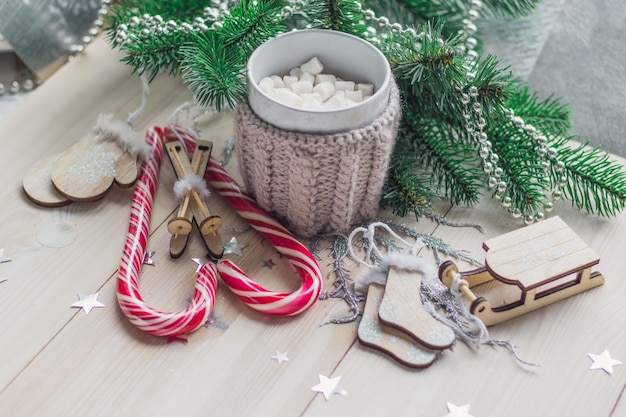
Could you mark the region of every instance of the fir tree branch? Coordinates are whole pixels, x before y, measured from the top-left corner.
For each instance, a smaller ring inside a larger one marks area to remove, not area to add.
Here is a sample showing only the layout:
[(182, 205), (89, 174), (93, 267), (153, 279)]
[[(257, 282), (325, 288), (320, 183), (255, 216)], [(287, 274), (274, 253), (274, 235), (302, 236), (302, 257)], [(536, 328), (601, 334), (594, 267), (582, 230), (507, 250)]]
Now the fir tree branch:
[(611, 160), (609, 154), (597, 147), (593, 148), (588, 147), (586, 142), (575, 148), (565, 145), (558, 149), (557, 158), (565, 164), (565, 169), (563, 174), (555, 169), (551, 170), (551, 179), (555, 185), (560, 180), (560, 176), (565, 175), (566, 185), (564, 189), (564, 197), (572, 200), (572, 205), (587, 212), (609, 217), (614, 216), (625, 208), (626, 200), (626, 173), (621, 165), (616, 160)]
[(261, 44), (284, 30), (280, 7), (276, 7), (273, 1), (255, 3), (242, 0), (239, 5), (230, 9), (230, 18), (225, 21), (221, 28), (215, 31), (208, 31), (201, 35), (194, 36), (189, 43), (181, 48), (183, 64), (183, 78), (194, 93), (200, 104), (207, 106), (214, 106), (218, 111), (225, 107), (234, 107), (246, 98), (247, 94), (245, 79), (247, 60), (254, 50)]
[(519, 84), (519, 88), (515, 89), (506, 103), (505, 106), (513, 110), (515, 115), (519, 116), (528, 124), (530, 124), (536, 128), (543, 134), (551, 138), (564, 134), (571, 129), (570, 114), (570, 110), (568, 106), (561, 103), (559, 99), (551, 96), (541, 102), (535, 93), (531, 93), (527, 85)]
[(222, 27), (219, 31), (226, 46), (235, 46), (241, 48), (245, 51), (245, 55), (248, 56), (259, 46), (264, 42), (280, 33), (284, 32), (287, 27), (282, 23), (284, 19), (281, 13), (281, 7), (277, 6), (278, 2), (274, 1), (253, 2), (246, 0), (242, 0), (238, 5), (230, 8), (230, 18), (226, 19)]
[(363, 22), (363, 17), (359, 0), (316, 0), (308, 3), (303, 13), (309, 17), (309, 23), (312, 27), (340, 31), (360, 37), (364, 36), (367, 28)]
[[(209, 0), (196, 1), (192, 0), (173, 0), (158, 2), (134, 0), (126, 0), (110, 6), (109, 12), (106, 16), (107, 22), (107, 37), (113, 48), (118, 48), (127, 55), (121, 61), (133, 68), (139, 75), (146, 73), (151, 81), (160, 72), (168, 73), (175, 76), (180, 75), (180, 47), (191, 39), (190, 34), (182, 31), (167, 31), (157, 32), (149, 30), (143, 25), (135, 25), (131, 23), (132, 19), (142, 20), (144, 14), (154, 17), (158, 16), (164, 21), (172, 20), (178, 24), (189, 21), (198, 16), (202, 16), (204, 6), (211, 5)], [(120, 41), (117, 37), (117, 29), (122, 25), (126, 28), (127, 36), (132, 42)]]
[(494, 150), (499, 157), (499, 165), (503, 172), (501, 178), (508, 184), (505, 196), (510, 198), (512, 207), (518, 208), (523, 215), (533, 216), (539, 211), (543, 212), (546, 199), (544, 190), (550, 189), (550, 182), (546, 172), (538, 159), (534, 143), (529, 139), (524, 131), (515, 125), (514, 121), (508, 120), (499, 124), (491, 130), (489, 134)]
[(247, 60), (243, 50), (232, 45), (227, 46), (220, 35), (212, 30), (201, 35), (195, 35), (193, 42), (181, 48), (181, 52), (184, 60), (183, 69), (183, 80), (188, 83), (199, 103), (204, 106), (214, 106), (218, 112), (226, 107), (234, 108), (237, 103), (245, 99), (247, 92), (245, 78), (246, 64)]
[(191, 39), (191, 35), (182, 33), (164, 33), (151, 36), (140, 44), (132, 43), (126, 43), (120, 46), (120, 50), (127, 55), (120, 61), (132, 67), (134, 72), (138, 73), (138, 75), (147, 74), (149, 81), (152, 81), (158, 73), (166, 73), (170, 75), (176, 76), (180, 75), (180, 64), (181, 58), (180, 51), (181, 47)]
[(501, 110), (506, 102), (512, 96), (515, 86), (513, 76), (508, 67), (500, 68), (498, 58), (492, 55), (489, 55), (477, 63), (471, 70), (474, 75), (474, 80), (470, 80), (465, 88), (466, 94), (472, 86), (476, 87), (478, 91), (478, 99), (484, 109), (488, 114), (495, 110)]
[(455, 46), (459, 42), (458, 38), (442, 39), (442, 25), (433, 26), (426, 24), (417, 29), (419, 40), (407, 34), (389, 34), (378, 46), (388, 60), (397, 81), (405, 86), (404, 90), (412, 90), (414, 95), (421, 96), (426, 91), (435, 96), (445, 96), (453, 90), (453, 86), (463, 80), (462, 64), (464, 59), (455, 53)]
[(403, 158), (395, 157), (391, 162), (388, 178), (384, 186), (381, 204), (384, 207), (391, 207), (394, 215), (404, 217), (411, 212), (415, 214), (416, 218), (420, 217), (431, 208), (431, 203), (438, 195), (431, 185), (431, 174), (424, 169), (411, 158)]
[(458, 139), (459, 133), (451, 126), (439, 120), (421, 118), (409, 108), (402, 123), (393, 159), (404, 158), (412, 158), (416, 165), (426, 167), (431, 171), (433, 185), (453, 204), (473, 204), (478, 202), (483, 175), (478, 166), (477, 155), (472, 145)]

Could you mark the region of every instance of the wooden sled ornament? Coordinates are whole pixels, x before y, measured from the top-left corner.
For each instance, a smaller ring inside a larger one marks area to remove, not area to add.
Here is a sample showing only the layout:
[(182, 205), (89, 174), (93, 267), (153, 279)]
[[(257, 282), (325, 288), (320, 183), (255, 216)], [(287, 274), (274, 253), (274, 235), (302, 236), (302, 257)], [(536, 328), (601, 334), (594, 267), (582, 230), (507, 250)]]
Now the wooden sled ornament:
[[(470, 312), (482, 320), (485, 325), (491, 326), (519, 316), (603, 284), (605, 278), (598, 272), (592, 272), (592, 267), (599, 263), (599, 257), (557, 216), (483, 242), (483, 247), (487, 252), (485, 260), (485, 267), (470, 271), (460, 273), (460, 277), (470, 285), (461, 284), (458, 289), (471, 301)], [(521, 297), (515, 301), (494, 307), (484, 298), (476, 296), (469, 288), (495, 279), (504, 285), (516, 285), (521, 291)], [(451, 261), (446, 261), (439, 267), (439, 278), (448, 287), (452, 286), (454, 277), (458, 270), (457, 266)]]

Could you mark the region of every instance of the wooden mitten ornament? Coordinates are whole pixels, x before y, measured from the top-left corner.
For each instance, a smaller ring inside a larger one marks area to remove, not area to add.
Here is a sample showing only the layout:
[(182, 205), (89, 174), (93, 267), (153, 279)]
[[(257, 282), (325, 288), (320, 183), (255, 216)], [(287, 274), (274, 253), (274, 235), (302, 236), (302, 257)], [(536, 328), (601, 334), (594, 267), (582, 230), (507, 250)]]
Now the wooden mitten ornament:
[[(549, 219), (508, 233), (484, 242), (483, 247), (487, 252), (484, 267), (471, 271), (459, 273), (455, 264), (449, 261), (444, 262), (439, 268), (439, 277), (446, 286), (450, 287), (459, 279), (458, 289), (471, 301), (470, 311), (488, 326), (500, 323), (603, 284), (605, 278), (598, 272), (591, 272), (592, 266), (599, 264), (599, 257), (556, 215)], [(484, 297), (478, 297), (468, 288), (496, 279), (500, 284), (516, 286), (521, 291), (520, 298), (515, 301), (494, 307)]]
[(59, 193), (54, 187), (51, 182), (51, 172), (52, 168), (61, 154), (58, 153), (51, 156), (44, 158), (33, 165), (25, 175), (23, 179), (23, 188), (25, 193), (30, 200), (39, 205), (46, 207), (60, 207), (71, 203), (71, 201)]
[(422, 273), (404, 270), (391, 266), (388, 272), (384, 294), (379, 310), (379, 317), (382, 322), (407, 334), (426, 347), (437, 350), (442, 350), (451, 346), (455, 339), (454, 331), (433, 317), (423, 306), (420, 295)]
[(51, 181), (58, 192), (69, 200), (76, 201), (93, 201), (101, 198), (110, 188), (114, 182), (124, 188), (132, 186), (136, 181), (138, 172), (137, 165), (137, 157), (145, 155), (147, 147), (145, 143), (129, 124), (116, 120), (110, 115), (100, 115), (96, 125), (88, 135), (62, 153), (57, 160), (51, 171)]
[(436, 352), (419, 345), (414, 340), (404, 333), (391, 327), (387, 326), (380, 322), (378, 314), (384, 291), (384, 287), (378, 284), (369, 284), (367, 296), (362, 318), (359, 324), (358, 331), (358, 339), (364, 345), (381, 351), (389, 355), (403, 364), (410, 367), (421, 368), (427, 367), (433, 363), (436, 357)]

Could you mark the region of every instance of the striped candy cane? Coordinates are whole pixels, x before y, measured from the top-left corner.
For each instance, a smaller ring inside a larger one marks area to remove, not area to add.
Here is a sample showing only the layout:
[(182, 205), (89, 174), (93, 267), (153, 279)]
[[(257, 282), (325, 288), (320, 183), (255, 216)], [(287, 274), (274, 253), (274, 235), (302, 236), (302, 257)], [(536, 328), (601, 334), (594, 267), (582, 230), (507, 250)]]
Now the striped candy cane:
[(128, 231), (117, 279), (117, 297), (121, 310), (133, 325), (146, 332), (159, 336), (179, 337), (192, 332), (206, 322), (213, 308), (217, 282), (217, 271), (215, 265), (209, 263), (205, 264), (198, 270), (193, 299), (185, 310), (174, 313), (160, 312), (148, 306), (143, 300), (139, 291), (138, 282), (145, 254), (148, 239), (152, 207), (163, 150), (161, 141), (162, 131), (158, 128), (150, 128), (145, 138), (151, 149), (151, 156), (142, 162), (133, 197)]
[[(266, 238), (275, 248), (296, 269), (301, 281), (301, 287), (292, 293), (281, 293), (268, 290), (256, 283), (231, 261), (225, 259), (218, 262), (217, 269), (226, 285), (246, 304), (256, 310), (267, 314), (288, 316), (300, 313), (307, 309), (317, 301), (322, 288), (322, 274), (316, 260), (303, 244), (284, 227), (258, 206), (255, 201), (243, 193), (235, 181), (219, 164), (215, 159), (211, 158), (204, 178), (223, 199), (256, 230)], [(166, 140), (182, 139), (186, 147), (192, 151), (196, 138), (190, 131), (178, 127), (166, 128)]]

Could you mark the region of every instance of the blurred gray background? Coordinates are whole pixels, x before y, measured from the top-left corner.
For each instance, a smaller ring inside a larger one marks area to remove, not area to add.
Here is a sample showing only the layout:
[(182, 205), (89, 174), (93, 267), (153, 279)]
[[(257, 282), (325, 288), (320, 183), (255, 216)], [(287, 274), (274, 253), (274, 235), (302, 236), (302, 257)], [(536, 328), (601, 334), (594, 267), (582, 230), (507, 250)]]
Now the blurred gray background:
[(543, 0), (536, 12), (527, 18), (509, 21), (501, 20), (477, 22), (484, 41), (485, 51), (497, 55), (505, 65), (510, 65), (515, 75), (527, 81), (533, 91), (537, 92), (540, 98), (546, 98), (553, 94), (571, 107), (573, 133), (578, 135), (577, 140), (586, 141), (622, 156), (626, 156), (626, 70), (626, 2), (622, 0)]

